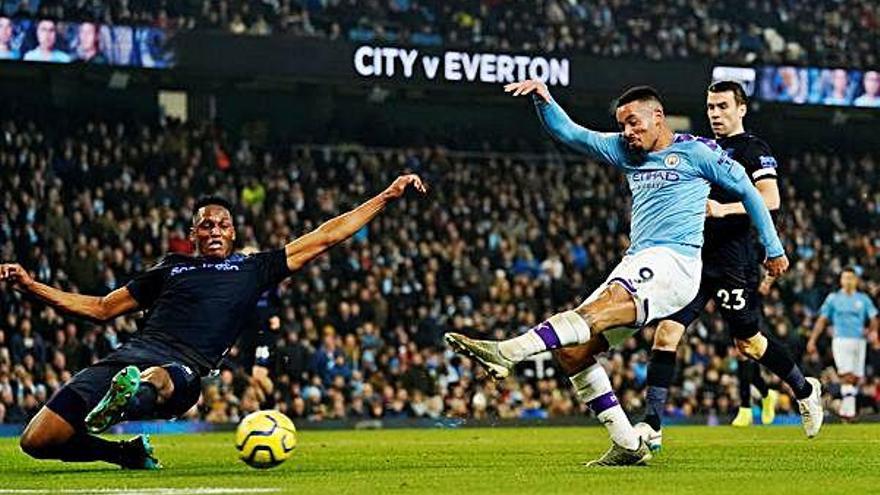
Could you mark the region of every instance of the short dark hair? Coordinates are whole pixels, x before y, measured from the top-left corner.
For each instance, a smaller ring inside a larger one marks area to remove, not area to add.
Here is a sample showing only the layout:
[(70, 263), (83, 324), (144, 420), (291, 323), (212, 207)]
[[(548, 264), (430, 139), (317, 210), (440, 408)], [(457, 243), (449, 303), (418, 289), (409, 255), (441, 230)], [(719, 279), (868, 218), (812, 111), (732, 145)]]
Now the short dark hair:
[(206, 206), (213, 205), (221, 206), (226, 209), (231, 213), (233, 208), (231, 203), (227, 200), (219, 196), (210, 195), (212, 196), (204, 196), (198, 199), (194, 207), (193, 214), (197, 213), (200, 209)]
[(655, 101), (662, 106), (662, 100), (658, 91), (654, 87), (642, 85), (629, 88), (625, 91), (615, 100), (614, 107), (619, 108), (629, 103), (636, 101)]
[(717, 93), (732, 92), (737, 105), (744, 105), (748, 104), (748, 97), (743, 87), (739, 82), (732, 80), (722, 80), (713, 82), (707, 89), (708, 92), (713, 93)]
[(857, 276), (859, 276), (859, 274), (855, 266), (849, 265), (844, 267), (841, 271), (841, 273), (845, 273), (848, 272), (852, 273)]

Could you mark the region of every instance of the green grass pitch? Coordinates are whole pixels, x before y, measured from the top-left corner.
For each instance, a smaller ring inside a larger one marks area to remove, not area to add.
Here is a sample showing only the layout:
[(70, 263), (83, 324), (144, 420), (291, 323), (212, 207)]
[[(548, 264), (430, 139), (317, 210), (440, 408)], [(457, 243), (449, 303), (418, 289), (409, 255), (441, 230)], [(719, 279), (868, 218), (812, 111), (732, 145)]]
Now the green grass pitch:
[(300, 431), (296, 455), (281, 467), (266, 471), (253, 470), (237, 460), (232, 433), (154, 436), (156, 454), (166, 467), (161, 472), (129, 472), (99, 463), (77, 464), (32, 460), (19, 452), (15, 438), (0, 439), (0, 493), (83, 493), (173, 495), (188, 493), (432, 493), (500, 493), (659, 494), (689, 493), (846, 494), (880, 493), (880, 425), (828, 425), (815, 440), (806, 440), (799, 427), (754, 427), (742, 430), (725, 427), (669, 427), (664, 432), (664, 451), (646, 467), (585, 469), (579, 463), (602, 453), (609, 443), (602, 428), (594, 427), (539, 427), (361, 431)]

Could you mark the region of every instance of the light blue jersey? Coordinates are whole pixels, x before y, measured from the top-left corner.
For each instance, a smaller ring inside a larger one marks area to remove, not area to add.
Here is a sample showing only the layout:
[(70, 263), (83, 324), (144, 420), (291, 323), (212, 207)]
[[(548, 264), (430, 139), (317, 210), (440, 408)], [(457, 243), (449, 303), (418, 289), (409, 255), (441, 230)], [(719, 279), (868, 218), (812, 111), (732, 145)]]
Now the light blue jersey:
[(672, 144), (663, 150), (649, 153), (636, 153), (628, 149), (621, 133), (594, 132), (574, 123), (556, 102), (547, 103), (536, 96), (535, 100), (539, 115), (545, 127), (554, 138), (598, 160), (612, 165), (625, 173), (633, 198), (629, 255), (653, 246), (665, 246), (687, 256), (698, 257), (703, 243), (703, 232), (710, 181), (730, 191), (740, 198), (757, 228), (768, 257), (773, 258), (783, 255), (784, 251), (766, 206), (741, 165), (727, 156), (715, 142), (685, 134), (676, 134)]
[(878, 310), (869, 296), (863, 292), (857, 291), (852, 294), (848, 294), (841, 290), (828, 295), (820, 309), (820, 315), (828, 318), (834, 329), (835, 337), (864, 339), (864, 329), (869, 320), (878, 315)]

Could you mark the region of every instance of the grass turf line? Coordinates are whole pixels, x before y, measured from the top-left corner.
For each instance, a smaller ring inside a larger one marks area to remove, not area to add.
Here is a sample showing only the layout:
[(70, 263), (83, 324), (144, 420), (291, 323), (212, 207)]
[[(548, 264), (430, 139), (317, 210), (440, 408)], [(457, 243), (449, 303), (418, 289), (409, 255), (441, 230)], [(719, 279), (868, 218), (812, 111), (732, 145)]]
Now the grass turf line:
[(880, 425), (827, 425), (818, 438), (807, 441), (799, 427), (754, 427), (742, 430), (729, 427), (669, 427), (664, 432), (664, 450), (648, 467), (585, 469), (579, 463), (600, 455), (609, 445), (603, 428), (496, 428), (364, 431), (300, 431), (297, 450), (288, 462), (272, 470), (253, 470), (237, 460), (231, 433), (154, 436), (156, 454), (166, 467), (161, 472), (133, 472), (98, 463), (66, 463), (31, 460), (18, 450), (16, 438), (0, 438), (0, 489), (17, 489), (250, 488), (278, 488), (284, 493), (481, 493), (583, 493), (594, 494), (757, 493), (880, 493)]

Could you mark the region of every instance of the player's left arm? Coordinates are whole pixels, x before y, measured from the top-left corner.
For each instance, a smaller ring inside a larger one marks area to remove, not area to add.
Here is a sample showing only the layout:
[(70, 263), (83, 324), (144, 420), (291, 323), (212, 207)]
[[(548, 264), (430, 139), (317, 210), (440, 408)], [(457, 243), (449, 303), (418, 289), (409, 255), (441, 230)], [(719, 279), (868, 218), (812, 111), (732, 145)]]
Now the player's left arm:
[(698, 159), (697, 166), (701, 171), (706, 179), (730, 191), (740, 198), (744, 207), (758, 230), (759, 236), (767, 254), (765, 265), (770, 275), (779, 276), (788, 269), (788, 260), (786, 256), (769, 211), (760, 194), (747, 175), (743, 166), (720, 152), (714, 152), (707, 147), (703, 159)]
[[(781, 202), (777, 179), (777, 162), (766, 143), (760, 140), (755, 140), (750, 146), (742, 158), (741, 164), (745, 169), (758, 190), (767, 208), (772, 212), (777, 211), (781, 207)], [(747, 214), (745, 207), (741, 202), (723, 204), (710, 200), (707, 210), (708, 215), (712, 217), (723, 217), (728, 215)]]
[[(755, 186), (769, 211), (779, 211), (781, 200), (777, 180), (774, 178), (763, 180), (755, 183)], [(708, 216), (718, 218), (730, 215), (738, 215), (747, 214), (744, 204), (741, 202), (723, 204), (709, 199), (710, 205), (707, 211)]]
[(874, 304), (870, 296), (866, 296), (866, 315), (868, 319), (868, 324), (866, 336), (872, 343), (876, 341), (878, 337), (878, 328), (880, 328), (880, 319), (878, 319), (878, 310)]
[(381, 193), (352, 210), (326, 222), (313, 231), (288, 243), (285, 247), (285, 253), (288, 270), (292, 272), (297, 270), (335, 245), (349, 238), (381, 212), (391, 202), (402, 196), (407, 188), (411, 186), (422, 194), (427, 192), (426, 186), (417, 175), (412, 174), (399, 177)]

